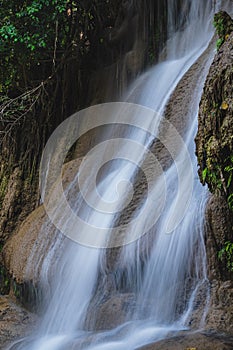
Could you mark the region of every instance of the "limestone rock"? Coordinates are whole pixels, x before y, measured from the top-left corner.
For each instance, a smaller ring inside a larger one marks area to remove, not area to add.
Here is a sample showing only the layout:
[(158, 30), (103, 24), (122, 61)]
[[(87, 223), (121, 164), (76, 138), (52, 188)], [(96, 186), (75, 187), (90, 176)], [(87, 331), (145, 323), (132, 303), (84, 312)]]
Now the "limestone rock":
[(232, 350), (233, 338), (225, 336), (220, 334), (212, 333), (195, 333), (191, 334), (183, 332), (181, 334), (175, 335), (169, 339), (160, 341), (155, 344), (150, 344), (139, 349), (141, 350)]
[(24, 309), (11, 300), (11, 298), (7, 297), (0, 296), (0, 349), (6, 349), (6, 346), (13, 342), (14, 339), (18, 339), (24, 335), (31, 333), (32, 330), (35, 325), (37, 317)]

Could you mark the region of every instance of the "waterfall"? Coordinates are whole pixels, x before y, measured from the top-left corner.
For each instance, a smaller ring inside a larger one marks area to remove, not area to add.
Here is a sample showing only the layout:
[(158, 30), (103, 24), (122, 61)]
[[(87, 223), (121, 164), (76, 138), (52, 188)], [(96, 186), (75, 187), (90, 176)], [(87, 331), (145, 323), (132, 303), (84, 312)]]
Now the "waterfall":
[[(184, 0), (179, 14), (177, 11), (177, 0), (171, 0), (168, 7), (167, 42), (159, 62), (136, 79), (125, 94), (122, 103), (97, 106), (94, 112), (112, 113), (109, 123), (124, 125), (118, 131), (120, 135), (119, 139), (114, 138), (115, 124), (101, 135), (102, 147), (90, 156), (94, 163), (88, 163), (81, 183), (82, 193), (74, 196), (80, 170), (66, 189), (66, 196), (71, 198), (72, 208), (82, 219), (78, 228), (62, 207), (50, 214), (58, 228), (52, 243), (44, 241), (38, 242), (29, 260), (39, 269), (41, 283), (48, 292), (44, 314), (37, 332), (30, 337), (21, 340), (12, 345), (11, 349), (49, 350), (74, 349), (107, 350), (135, 349), (148, 343), (162, 339), (174, 332), (188, 329), (192, 322), (194, 311), (200, 297), (207, 301), (197, 321), (197, 327), (201, 327), (208, 304), (208, 281), (206, 273), (206, 258), (203, 234), (206, 191), (199, 183), (194, 148), (194, 139), (197, 128), (198, 107), (205, 78), (214, 53), (212, 48), (203, 61), (196, 87), (189, 99), (189, 110), (181, 137), (172, 124), (163, 117), (172, 94), (181, 80), (208, 47), (213, 34), (212, 24), (214, 9), (213, 0)], [(98, 326), (100, 306), (115, 296), (119, 298), (127, 296), (128, 309), (116, 325), (107, 329)], [(134, 186), (140, 179), (140, 166), (150, 179), (148, 190), (141, 191), (137, 209), (123, 210), (132, 202)], [(171, 158), (159, 167), (153, 167), (153, 161), (159, 139), (168, 150)], [(112, 244), (114, 228), (125, 219), (131, 222), (123, 236), (122, 244)], [(98, 115), (94, 121), (92, 112), (84, 111), (84, 123), (98, 124)], [(107, 234), (103, 237), (97, 235), (93, 243), (92, 227), (103, 228)], [(104, 165), (98, 184), (98, 191), (92, 186), (99, 166)], [(56, 190), (48, 185), (46, 176), (42, 188), (49, 187), (52, 202), (56, 200)], [(41, 227), (44, 232), (53, 229), (49, 220)], [(92, 237), (92, 244), (80, 244), (74, 241), (88, 241), (88, 236)], [(129, 114), (130, 127), (120, 116)], [(53, 160), (44, 158), (49, 170)], [(115, 251), (117, 256), (113, 262), (111, 256)], [(48, 251), (42, 260), (41, 253)], [(78, 229), (77, 239), (73, 238)], [(61, 232), (72, 238), (66, 238)], [(88, 222), (89, 227), (81, 222)]]

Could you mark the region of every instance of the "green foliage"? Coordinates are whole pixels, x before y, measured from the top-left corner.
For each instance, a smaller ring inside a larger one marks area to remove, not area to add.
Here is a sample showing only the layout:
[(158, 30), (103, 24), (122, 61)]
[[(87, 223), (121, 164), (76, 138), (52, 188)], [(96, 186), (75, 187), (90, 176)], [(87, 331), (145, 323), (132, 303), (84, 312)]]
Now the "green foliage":
[[(233, 211), (233, 155), (232, 155), (223, 160), (224, 167), (223, 165), (221, 170), (220, 165), (211, 166), (211, 171), (207, 166), (202, 172), (202, 179), (205, 184), (206, 181), (211, 189), (219, 189), (223, 193), (225, 193), (227, 200), (229, 208)], [(222, 261), (226, 261), (226, 265), (228, 270), (233, 272), (233, 243), (229, 241), (226, 241), (222, 249), (219, 251), (218, 256)]]
[(223, 38), (219, 38), (216, 43), (217, 50), (219, 50), (223, 43), (224, 43), (224, 39)]
[(213, 21), (214, 26), (216, 29), (217, 33), (220, 37), (225, 34), (224, 20), (223, 17), (222, 17), (218, 14), (217, 13), (214, 17), (214, 23)]
[(222, 182), (221, 178), (219, 174), (220, 170), (220, 167), (216, 165), (213, 169), (213, 166), (211, 170), (207, 167), (202, 171), (202, 179), (203, 183), (208, 183), (211, 189), (212, 188), (216, 188), (221, 189), (223, 185)]
[(1, 14), (2, 20), (0, 24), (0, 62), (2, 69), (0, 75), (0, 92), (7, 94), (10, 90), (16, 90), (14, 96), (20, 94), (28, 88), (37, 86), (39, 81), (46, 80), (59, 67), (60, 67), (67, 57), (72, 58), (76, 56), (79, 59), (81, 55), (87, 54), (92, 47), (96, 56), (96, 49), (98, 45), (102, 45), (105, 41), (105, 27), (110, 28), (113, 26), (118, 12), (119, 0), (70, 1), (66, 0), (0, 0)]
[(231, 186), (233, 175), (233, 156), (231, 156), (228, 158), (230, 162), (230, 165), (226, 166), (224, 170), (228, 173), (227, 189), (228, 188)]
[(227, 266), (228, 270), (233, 272), (233, 243), (229, 241), (226, 241), (222, 249), (220, 250), (218, 254), (218, 258), (221, 260), (226, 259), (227, 263)]
[[(16, 85), (23, 86), (27, 85), (27, 73), (33, 68), (40, 65), (41, 61), (52, 58), (52, 54), (48, 51), (53, 50), (55, 38), (57, 42), (57, 50), (64, 48), (66, 35), (66, 0), (60, 0), (53, 1), (45, 0), (33, 0), (29, 1), (21, 0), (17, 1), (11, 0), (0, 0), (1, 11), (0, 38), (1, 43), (0, 50), (0, 61), (1, 65), (4, 69), (1, 74), (0, 92), (6, 92)], [(58, 23), (58, 29), (56, 33), (56, 23)]]
[(233, 210), (233, 194), (230, 194), (227, 199), (229, 207)]
[(202, 172), (202, 180), (204, 184), (206, 181), (207, 176), (208, 172), (208, 168), (206, 167)]
[(209, 186), (212, 191), (218, 189), (226, 196), (228, 204), (230, 209), (233, 210), (233, 155), (227, 157), (227, 158), (223, 160), (223, 166), (218, 165), (214, 165), (212, 164), (204, 168), (202, 172), (202, 182), (204, 183), (208, 183)]
[[(1, 51), (8, 54), (12, 49), (20, 53), (25, 49), (24, 55), (32, 51), (49, 46), (54, 39), (54, 30), (55, 22), (57, 21), (62, 24), (64, 22), (66, 5), (66, 1), (62, 0), (51, 1), (47, 0), (31, 1), (18, 1), (17, 2), (2, 0), (1, 5), (4, 17), (3, 23), (0, 29), (0, 33), (3, 44), (1, 48)], [(62, 42), (62, 36), (59, 37), (61, 44)]]
[(216, 13), (214, 17), (214, 21), (213, 23), (219, 38), (217, 41), (216, 45), (218, 50), (224, 42), (228, 38), (229, 34), (233, 31), (233, 21), (229, 15), (225, 12), (223, 11), (219, 11), (221, 12)]
[(219, 38), (216, 43), (217, 50), (219, 50), (223, 43), (224, 43), (225, 39), (225, 30), (224, 21), (223, 17), (220, 16), (220, 14), (216, 14), (214, 18), (214, 23), (213, 23), (219, 37)]

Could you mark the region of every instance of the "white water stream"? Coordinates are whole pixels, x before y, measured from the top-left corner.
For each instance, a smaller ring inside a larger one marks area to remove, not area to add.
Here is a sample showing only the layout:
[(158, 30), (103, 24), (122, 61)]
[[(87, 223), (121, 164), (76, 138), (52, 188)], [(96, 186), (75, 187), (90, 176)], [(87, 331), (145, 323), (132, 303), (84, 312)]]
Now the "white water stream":
[[(149, 235), (131, 244), (123, 246), (116, 261), (124, 270), (116, 272), (111, 294), (123, 294), (128, 291), (134, 295), (134, 305), (119, 326), (112, 329), (95, 332), (86, 331), (85, 322), (94, 327), (103, 297), (100, 289), (107, 274), (107, 249), (92, 248), (80, 245), (58, 235), (43, 262), (36, 251), (31, 255), (31, 261), (36, 258), (41, 270), (41, 280), (52, 291), (40, 326), (37, 333), (12, 345), (12, 349), (51, 350), (85, 349), (92, 350), (133, 350), (145, 344), (165, 338), (171, 332), (187, 329), (191, 320), (198, 295), (202, 293), (206, 301), (198, 325), (202, 326), (208, 301), (208, 283), (206, 273), (206, 258), (203, 234), (204, 209), (206, 197), (205, 191), (199, 183), (194, 148), (194, 139), (197, 128), (197, 119), (198, 107), (205, 78), (212, 58), (211, 53), (199, 78), (197, 87), (190, 99), (190, 110), (184, 140), (190, 155), (190, 160), (185, 158), (186, 149), (179, 149), (175, 162), (165, 169), (162, 177), (158, 175), (147, 195), (150, 200), (150, 204), (137, 224), (131, 228), (137, 237), (143, 231), (149, 218), (153, 217), (160, 206), (157, 202), (162, 194), (161, 190), (163, 180), (166, 186), (166, 196), (163, 209), (159, 219)], [(166, 58), (136, 80), (125, 95), (125, 101), (139, 104), (155, 110), (157, 119), (145, 119), (145, 129), (150, 130), (152, 134), (158, 133), (161, 117), (172, 93), (184, 75), (207, 48), (213, 34), (214, 0), (184, 0), (185, 18), (175, 12), (175, 0), (170, 0), (168, 25), (169, 39), (166, 45)], [(114, 213), (124, 205), (115, 190), (119, 183), (124, 183), (120, 193), (130, 195), (132, 188), (129, 184), (136, 177), (137, 171), (135, 166), (123, 160), (109, 165), (99, 185), (98, 191)], [(86, 197), (92, 202), (95, 209), (85, 206), (79, 195), (75, 208), (76, 213), (81, 214), (91, 225), (110, 228), (120, 218), (120, 214), (104, 214), (99, 200), (92, 189), (95, 166), (84, 181)], [(151, 145), (152, 136), (141, 132), (136, 128), (131, 128), (124, 133), (126, 138), (137, 141), (147, 148)], [(119, 149), (115, 149), (114, 159), (120, 155), (136, 152), (123, 142)], [(63, 250), (60, 258), (55, 267), (50, 265), (58, 248)], [(134, 155), (135, 163), (141, 166), (144, 154), (139, 152)], [(64, 230), (70, 228), (69, 217), (60, 217)], [(79, 227), (79, 236), (86, 235), (86, 225)], [(50, 224), (45, 222), (43, 230), (50, 230)], [(103, 153), (94, 161), (102, 163)], [(177, 163), (182, 181), (178, 182)], [(45, 250), (46, 243), (42, 243), (41, 251)], [(94, 245), (106, 244), (97, 240)], [(73, 182), (67, 191), (72, 191)], [(190, 193), (191, 201), (188, 200), (187, 193)], [(105, 135), (104, 140), (108, 139), (111, 135)], [(142, 250), (144, 255), (143, 267), (142, 262)], [(110, 134), (114, 135), (114, 125)], [(140, 215), (137, 210), (134, 215)]]

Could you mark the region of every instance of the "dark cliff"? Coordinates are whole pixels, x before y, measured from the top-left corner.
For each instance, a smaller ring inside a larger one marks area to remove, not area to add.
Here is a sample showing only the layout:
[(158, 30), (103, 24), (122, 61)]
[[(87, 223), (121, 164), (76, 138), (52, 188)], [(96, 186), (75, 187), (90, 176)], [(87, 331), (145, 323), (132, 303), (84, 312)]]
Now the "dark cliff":
[(217, 328), (230, 331), (229, 326), (233, 324), (232, 315), (232, 307), (231, 302), (233, 293), (232, 270), (232, 255), (230, 252), (231, 242), (233, 242), (233, 208), (232, 204), (233, 190), (233, 181), (232, 177), (233, 169), (233, 104), (232, 96), (233, 72), (233, 22), (229, 15), (223, 11), (215, 15), (215, 24), (219, 38), (217, 42), (218, 49), (208, 75), (205, 85), (200, 105), (198, 133), (196, 139), (196, 150), (199, 166), (199, 173), (200, 179), (203, 184), (207, 183), (211, 194), (206, 210), (207, 226), (206, 242), (208, 265), (208, 273), (211, 285), (211, 312), (208, 316), (207, 323), (214, 328), (217, 324)]

